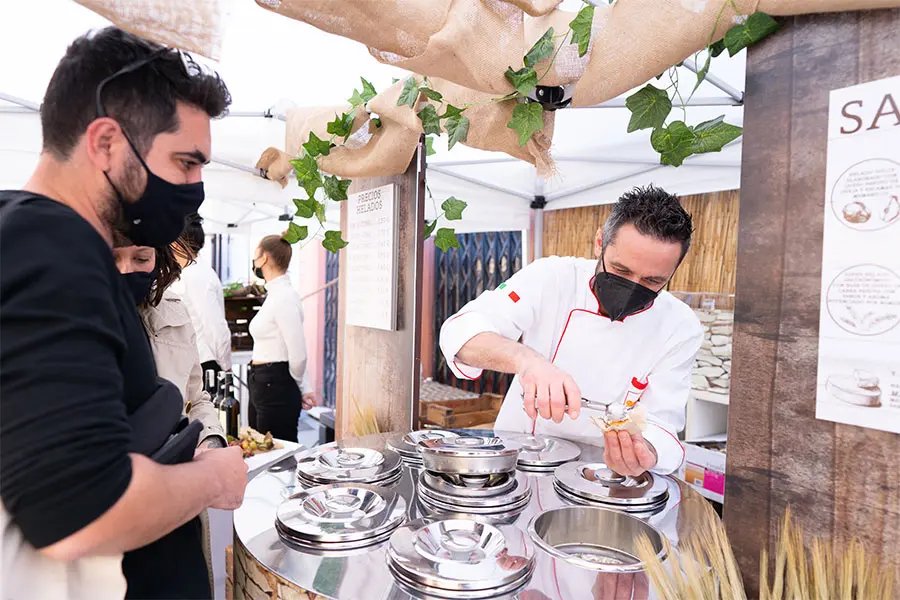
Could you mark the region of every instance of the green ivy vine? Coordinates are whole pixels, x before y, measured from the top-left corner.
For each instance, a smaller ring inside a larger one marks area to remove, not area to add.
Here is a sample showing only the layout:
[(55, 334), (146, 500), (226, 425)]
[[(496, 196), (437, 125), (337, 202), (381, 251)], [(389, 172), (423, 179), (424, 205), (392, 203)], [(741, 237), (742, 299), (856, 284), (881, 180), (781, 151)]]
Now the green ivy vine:
[[(667, 75), (670, 83), (665, 89), (648, 84), (626, 98), (626, 107), (631, 113), (627, 132), (651, 129), (650, 144), (660, 155), (660, 163), (678, 167), (691, 155), (721, 151), (724, 146), (741, 135), (743, 128), (725, 122), (725, 115), (694, 125), (688, 125), (686, 105), (708, 74), (712, 59), (727, 51), (732, 56), (776, 31), (780, 25), (765, 13), (742, 15), (733, 0), (726, 0), (720, 10), (706, 46), (695, 54), (695, 61), (705, 53), (704, 65), (696, 71), (697, 79), (686, 102), (679, 87), (677, 64), (657, 76), (657, 81)], [(585, 56), (589, 47), (595, 8), (587, 4), (576, 15), (564, 33), (558, 35), (551, 26), (524, 55), (520, 69), (509, 66), (504, 74), (514, 91), (502, 97), (492, 98), (488, 102), (516, 101), (507, 127), (516, 132), (519, 145), (524, 146), (543, 126), (543, 108), (540, 103), (529, 101), (528, 96), (550, 72), (561, 49), (566, 43), (576, 45), (579, 57)], [(329, 154), (333, 148), (344, 145), (349, 137), (358, 110), (367, 110), (366, 104), (378, 94), (375, 87), (361, 76), (361, 90), (355, 89), (348, 100), (352, 108), (327, 124), (328, 140), (321, 140), (311, 131), (299, 157), (291, 161), (297, 181), (307, 194), (306, 199), (294, 199), (298, 218), (317, 218), (322, 231), (325, 223), (325, 201), (346, 201), (351, 180), (323, 174), (318, 165), (318, 158)], [(449, 149), (467, 140), (470, 122), (466, 112), (470, 107), (484, 102), (468, 103), (458, 107), (447, 102), (426, 76), (420, 79), (413, 75), (404, 80), (397, 104), (415, 110), (421, 96), (431, 101), (416, 112), (424, 130), (427, 156), (434, 154), (434, 138), (446, 134)], [(455, 221), (461, 219), (467, 203), (452, 196), (443, 201), (440, 214), (435, 206), (436, 219), (425, 222), (425, 239), (435, 234), (435, 245), (443, 251), (460, 246), (452, 227), (437, 227), (439, 220)], [(740, 23), (729, 29), (724, 38), (714, 44), (712, 40), (727, 6), (741, 16)], [(335, 253), (348, 244), (338, 230), (325, 231), (322, 246)], [(293, 244), (309, 238), (308, 227), (291, 222), (283, 238)], [(682, 108), (682, 120), (670, 120), (674, 101), (677, 97)], [(538, 73), (535, 66), (546, 59), (551, 59), (543, 73)], [(374, 117), (370, 121), (377, 128), (381, 126), (380, 118)], [(565, 41), (557, 47), (556, 41), (561, 38)], [(321, 188), (321, 201), (315, 197)]]

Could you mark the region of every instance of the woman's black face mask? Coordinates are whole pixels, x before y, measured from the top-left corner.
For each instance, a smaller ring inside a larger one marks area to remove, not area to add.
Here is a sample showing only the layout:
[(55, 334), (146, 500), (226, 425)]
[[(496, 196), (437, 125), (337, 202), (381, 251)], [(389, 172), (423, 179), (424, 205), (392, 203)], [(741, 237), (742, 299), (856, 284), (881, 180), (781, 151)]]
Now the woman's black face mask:
[(622, 321), (627, 317), (647, 308), (655, 299), (659, 293), (644, 286), (612, 273), (607, 272), (602, 252), (600, 262), (602, 270), (595, 275), (593, 283), (593, 290), (599, 301), (602, 308), (609, 316), (612, 321)]

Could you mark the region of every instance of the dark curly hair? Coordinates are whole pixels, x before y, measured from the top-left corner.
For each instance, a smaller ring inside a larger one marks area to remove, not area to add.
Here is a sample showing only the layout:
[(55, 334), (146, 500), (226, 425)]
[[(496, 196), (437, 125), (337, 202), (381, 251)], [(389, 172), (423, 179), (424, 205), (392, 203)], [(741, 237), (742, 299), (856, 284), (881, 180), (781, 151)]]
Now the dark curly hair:
[(635, 187), (622, 195), (613, 206), (612, 211), (604, 224), (602, 244), (603, 249), (614, 242), (616, 234), (623, 225), (631, 223), (640, 233), (662, 241), (680, 243), (682, 247), (681, 260), (685, 256), (690, 246), (693, 230), (691, 217), (680, 204), (678, 197), (652, 185), (644, 187)]
[(97, 89), (102, 82), (127, 66), (155, 57), (139, 68), (116, 77), (104, 86), (99, 100), (107, 115), (119, 122), (142, 153), (147, 151), (158, 134), (177, 130), (179, 123), (175, 106), (180, 102), (202, 109), (212, 118), (224, 115), (232, 99), (219, 75), (205, 70), (186, 54), (161, 46), (115, 27), (109, 27), (80, 36), (72, 42), (57, 66), (47, 87), (40, 110), (44, 150), (65, 161), (91, 122), (98, 118)]
[[(192, 263), (195, 255), (191, 250), (189, 243), (182, 236), (168, 246), (154, 248), (155, 252), (157, 275), (152, 285), (150, 293), (138, 307), (143, 308), (154, 307), (159, 305), (167, 288), (181, 277), (182, 268), (176, 258), (176, 253), (188, 257), (188, 264)], [(114, 248), (134, 246), (131, 241), (118, 231), (114, 231)]]

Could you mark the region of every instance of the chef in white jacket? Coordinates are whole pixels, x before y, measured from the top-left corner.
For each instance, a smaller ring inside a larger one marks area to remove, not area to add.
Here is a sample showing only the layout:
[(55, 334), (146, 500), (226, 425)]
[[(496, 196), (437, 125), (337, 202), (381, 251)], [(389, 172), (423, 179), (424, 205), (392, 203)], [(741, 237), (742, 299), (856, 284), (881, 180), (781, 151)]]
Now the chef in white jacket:
[[(648, 470), (660, 473), (673, 473), (684, 461), (684, 450), (676, 435), (683, 428), (693, 362), (703, 337), (701, 324), (690, 307), (663, 290), (688, 251), (692, 233), (691, 219), (674, 196), (652, 186), (633, 189), (621, 197), (595, 239), (595, 260), (567, 257), (542, 258), (522, 269), (497, 289), (485, 292), (444, 323), (440, 335), (440, 347), (456, 377), (476, 379), (487, 369), (516, 375), (508, 391), (495, 424), (497, 430), (529, 432), (597, 443), (604, 436), (604, 460), (614, 471), (633, 476)], [(582, 407), (582, 397), (602, 406), (640, 400), (649, 421), (643, 433), (604, 432), (590, 420), (597, 411)]]

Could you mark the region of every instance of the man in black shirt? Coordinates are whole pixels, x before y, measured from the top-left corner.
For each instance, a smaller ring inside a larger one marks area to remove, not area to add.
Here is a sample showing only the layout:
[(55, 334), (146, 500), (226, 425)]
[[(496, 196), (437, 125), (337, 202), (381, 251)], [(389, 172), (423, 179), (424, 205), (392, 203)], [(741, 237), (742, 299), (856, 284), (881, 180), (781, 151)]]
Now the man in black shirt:
[[(204, 72), (190, 59), (112, 27), (73, 41), (51, 79), (41, 109), (43, 149), (38, 165), (23, 191), (0, 191), (0, 495), (5, 509), (27, 543), (47, 557), (61, 561), (125, 553), (123, 569), (128, 586), (127, 598), (211, 598), (196, 515), (208, 507), (235, 509), (242, 501), (247, 472), (239, 448), (209, 449), (181, 464), (161, 465), (142, 453), (138, 433), (157, 415), (139, 411), (152, 399), (170, 395), (174, 386), (157, 378), (149, 345), (130, 294), (121, 280), (111, 253), (113, 231), (120, 231), (140, 245), (163, 246), (176, 239), (186, 215), (195, 211), (203, 198), (201, 170), (210, 155), (210, 119), (224, 114), (231, 98), (218, 76)], [(7, 598), (32, 598), (31, 590), (6, 588)]]

